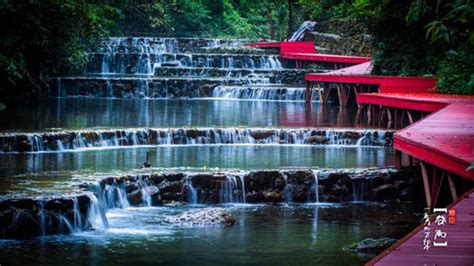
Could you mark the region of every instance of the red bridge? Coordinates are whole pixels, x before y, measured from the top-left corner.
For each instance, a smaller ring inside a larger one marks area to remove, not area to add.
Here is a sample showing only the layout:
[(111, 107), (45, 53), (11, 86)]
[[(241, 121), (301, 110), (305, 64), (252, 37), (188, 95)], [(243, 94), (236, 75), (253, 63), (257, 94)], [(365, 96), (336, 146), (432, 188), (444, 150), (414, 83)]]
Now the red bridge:
[[(306, 74), (306, 100), (308, 108), (313, 91), (317, 91), (321, 102), (326, 103), (331, 93), (335, 90), (340, 106), (347, 106), (352, 99), (358, 105), (357, 119), (365, 118), (369, 124), (376, 123), (380, 126), (391, 128), (404, 128), (394, 133), (394, 145), (397, 167), (419, 165), (422, 173), (427, 208), (432, 211), (437, 205), (442, 188), (446, 188), (454, 201), (450, 206), (458, 209), (460, 216), (459, 225), (447, 232), (454, 237), (448, 249), (438, 249), (429, 253), (423, 251), (421, 226), (368, 263), (370, 265), (396, 265), (428, 263), (433, 265), (441, 263), (452, 265), (467, 262), (471, 265), (474, 261), (474, 239), (473, 235), (474, 217), (474, 170), (467, 170), (474, 158), (474, 96), (440, 94), (435, 92), (436, 79), (432, 77), (415, 77), (377, 76), (371, 75), (372, 67), (369, 57), (361, 57), (317, 54), (313, 43), (293, 43), (281, 42), (273, 43), (250, 44), (250, 46), (264, 48), (275, 47), (280, 49), (281, 58), (290, 60), (334, 63), (336, 68), (342, 64), (354, 65), (326, 73)], [(458, 191), (469, 191), (459, 199)], [(299, 62), (296, 67), (302, 67)]]

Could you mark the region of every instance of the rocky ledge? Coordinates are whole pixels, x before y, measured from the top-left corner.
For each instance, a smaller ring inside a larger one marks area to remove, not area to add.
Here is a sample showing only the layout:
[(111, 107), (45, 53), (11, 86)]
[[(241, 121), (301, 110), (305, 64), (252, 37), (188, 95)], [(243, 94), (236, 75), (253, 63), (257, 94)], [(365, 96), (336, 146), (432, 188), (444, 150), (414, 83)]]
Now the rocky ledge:
[(0, 238), (24, 238), (36, 236), (56, 234), (68, 234), (74, 231), (80, 231), (90, 229), (92, 225), (87, 221), (88, 214), (91, 204), (91, 195), (89, 193), (82, 195), (40, 199), (9, 199), (0, 201)]
[[(409, 170), (398, 171), (390, 168), (375, 168), (373, 169), (342, 169), (294, 170), (238, 172), (186, 173), (139, 173), (106, 177), (97, 177), (100, 181), (77, 185), (85, 191), (81, 194), (50, 198), (38, 198), (6, 199), (0, 200), (0, 238), (23, 238), (55, 234), (67, 234), (100, 227), (107, 228), (106, 210), (114, 208), (125, 208), (129, 206), (157, 206), (165, 204), (170, 207), (182, 204), (251, 203), (269, 203), (340, 202), (361, 201), (416, 200), (421, 194), (415, 190), (422, 187), (419, 177)], [(183, 214), (166, 222), (171, 224), (204, 225), (230, 225), (236, 222), (226, 211), (214, 210), (202, 210)]]
[[(376, 169), (310, 170), (264, 171), (215, 173), (172, 173), (140, 174), (106, 177), (96, 184), (83, 184), (83, 188), (89, 188), (93, 185), (105, 195), (110, 195), (107, 201), (111, 207), (121, 200), (116, 197), (120, 194), (126, 196), (131, 205), (143, 205), (151, 201), (153, 205), (176, 202), (211, 204), (232, 202), (241, 203), (247, 203), (316, 202), (380, 201), (391, 200), (414, 200), (418, 198), (415, 188), (420, 186), (420, 179), (413, 171), (407, 170), (399, 171), (390, 168)], [(148, 194), (144, 192), (153, 192)]]
[(141, 145), (184, 144), (243, 144), (247, 143), (258, 144), (294, 144), (325, 145), (329, 144), (338, 145), (381, 146), (391, 146), (393, 131), (377, 130), (337, 129), (323, 128), (250, 128), (246, 129), (236, 128), (178, 128), (174, 129), (166, 128), (137, 128), (135, 129), (116, 129), (42, 132), (34, 133), (13, 132), (9, 133), (0, 133), (0, 151), (7, 152), (29, 152), (48, 151), (71, 150), (81, 148), (123, 146)]

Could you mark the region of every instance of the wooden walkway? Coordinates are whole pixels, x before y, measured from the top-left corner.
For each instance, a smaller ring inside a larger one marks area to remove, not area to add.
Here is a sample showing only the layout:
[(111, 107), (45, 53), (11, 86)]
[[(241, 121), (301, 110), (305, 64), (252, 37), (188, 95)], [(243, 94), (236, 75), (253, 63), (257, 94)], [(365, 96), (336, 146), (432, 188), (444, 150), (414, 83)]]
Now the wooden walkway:
[(412, 156), (422, 161), (438, 167), (448, 172), (467, 179), (474, 181), (474, 171), (465, 171), (473, 160), (474, 162), (474, 99), (469, 103), (457, 103), (451, 104), (427, 117), (401, 130), (397, 131), (394, 135), (394, 148), (404, 153)]
[[(433, 243), (436, 230), (441, 230), (446, 233), (445, 239), (437, 238), (440, 243), (446, 241), (448, 246), (432, 246), (427, 250), (423, 250), (423, 243), (425, 236), (425, 225), (422, 224), (410, 233), (373, 259), (366, 264), (369, 265), (385, 265), (389, 266), (410, 265), (474, 265), (474, 189), (472, 189), (449, 206), (446, 209), (455, 209), (456, 213), (456, 220), (455, 224), (451, 224), (439, 225), (432, 219), (429, 227), (430, 239)], [(448, 213), (444, 217), (448, 218)]]
[[(443, 181), (447, 180), (453, 202), (448, 208), (454, 208), (457, 213), (456, 225), (441, 226), (431, 223), (432, 234), (439, 229), (447, 233), (448, 247), (433, 247), (426, 252), (423, 248), (426, 228), (423, 224), (367, 264), (372, 265), (474, 265), (474, 170), (467, 171), (467, 168), (474, 159), (474, 96), (450, 95), (434, 93), (436, 78), (379, 76), (370, 75), (372, 68), (370, 58), (327, 55), (319, 55), (311, 51), (310, 44), (285, 44), (279, 43), (281, 57), (288, 59), (357, 64), (356, 65), (326, 73), (306, 74), (306, 102), (310, 103), (313, 90), (317, 90), (321, 102), (326, 102), (331, 91), (336, 89), (340, 106), (346, 106), (353, 93), (358, 107), (357, 117), (366, 112), (368, 119), (387, 119), (389, 128), (393, 120), (402, 123), (406, 116), (411, 125), (394, 133), (394, 145), (397, 168), (402, 166), (402, 154), (407, 155), (411, 165), (418, 163), (421, 168), (427, 208), (430, 213), (435, 210)], [(466, 188), (466, 184), (470, 190), (459, 199), (457, 193), (459, 187)]]
[(258, 48), (276, 48), (280, 49), (280, 55), (283, 60), (294, 60), (299, 68), (303, 66), (302, 62), (308, 62), (331, 63), (335, 64), (336, 69), (343, 66), (345, 66), (364, 63), (373, 60), (369, 57), (354, 56), (344, 55), (321, 54), (317, 52), (313, 42), (258, 42), (246, 44), (246, 46)]
[[(407, 155), (411, 165), (418, 163), (422, 172), (425, 195), (428, 211), (434, 211), (443, 182), (446, 178), (453, 202), (448, 208), (454, 208), (457, 213), (456, 225), (447, 225), (442, 228), (433, 223), (431, 231), (442, 229), (447, 232), (448, 247), (434, 247), (428, 251), (423, 250), (423, 241), (426, 228), (423, 224), (367, 264), (372, 265), (474, 265), (474, 170), (467, 171), (467, 168), (474, 159), (474, 96), (434, 94), (435, 78), (416, 77), (370, 76), (372, 68), (370, 58), (318, 55), (312, 52), (309, 44), (285, 44), (281, 41), (279, 45), (282, 58), (299, 60), (320, 61), (352, 63), (357, 65), (325, 73), (306, 74), (306, 102), (310, 103), (313, 90), (317, 90), (321, 102), (326, 102), (332, 89), (336, 89), (340, 106), (346, 106), (353, 92), (358, 108), (357, 117), (361, 112), (367, 113), (368, 119), (387, 119), (389, 128), (392, 120), (402, 122), (406, 116), (411, 125), (394, 133), (394, 145), (397, 168), (402, 167), (402, 154)], [(459, 187), (465, 188), (467, 183), (468, 192), (458, 199), (457, 192)], [(298, 50), (300, 45), (306, 48)]]

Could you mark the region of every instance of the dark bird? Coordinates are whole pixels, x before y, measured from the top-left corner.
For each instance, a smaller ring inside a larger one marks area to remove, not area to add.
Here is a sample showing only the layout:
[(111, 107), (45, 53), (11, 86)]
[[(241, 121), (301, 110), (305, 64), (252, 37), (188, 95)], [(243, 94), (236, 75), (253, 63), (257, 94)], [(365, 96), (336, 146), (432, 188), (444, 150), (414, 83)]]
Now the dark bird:
[(147, 152), (146, 155), (146, 160), (143, 164), (144, 169), (145, 168), (149, 168), (151, 167), (151, 163), (149, 161), (149, 152)]

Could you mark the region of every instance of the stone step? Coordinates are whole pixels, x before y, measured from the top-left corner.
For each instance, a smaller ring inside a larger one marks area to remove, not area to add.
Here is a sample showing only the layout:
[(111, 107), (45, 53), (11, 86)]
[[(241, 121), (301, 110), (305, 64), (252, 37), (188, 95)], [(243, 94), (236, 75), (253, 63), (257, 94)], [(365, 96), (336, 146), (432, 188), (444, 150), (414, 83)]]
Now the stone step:
[(203, 67), (226, 68), (266, 69), (280, 69), (282, 68), (279, 56), (271, 55), (223, 54), (189, 54), (181, 53), (175, 54), (171, 53), (157, 54), (141, 54), (135, 53), (131, 54), (119, 53), (106, 54), (102, 53), (91, 53), (87, 69), (88, 73), (105, 73), (128, 74), (140, 73), (143, 74), (153, 74), (154, 68), (159, 67)]
[(55, 131), (32, 133), (13, 132), (9, 133), (0, 133), (0, 142), (3, 152), (37, 152), (60, 151), (94, 148), (147, 145), (184, 145), (207, 144), (272, 144), (280, 145), (284, 144), (311, 145), (373, 146), (391, 146), (393, 132), (385, 130), (331, 129), (333, 128), (173, 128), (134, 128), (130, 129), (78, 130), (74, 131)]
[(103, 38), (98, 48), (99, 50), (103, 49), (106, 51), (110, 51), (110, 49), (119, 49), (117, 50), (128, 48), (140, 50), (149, 48), (154, 50), (159, 49), (162, 51), (175, 52), (190, 52), (195, 51), (196, 48), (208, 47), (231, 46), (237, 46), (245, 44), (247, 41), (240, 39), (227, 39), (229, 40), (222, 39), (200, 38), (177, 38), (155, 37), (110, 37), (106, 38)]
[[(214, 88), (211, 95), (212, 98), (227, 99), (257, 100), (282, 101), (304, 101), (305, 99), (306, 91), (305, 93), (306, 88), (301, 86), (275, 85), (251, 85), (229, 86), (222, 85)], [(317, 92), (312, 94), (313, 97), (312, 100), (315, 101), (319, 100)]]
[(210, 97), (214, 88), (220, 85), (243, 85), (251, 83), (269, 83), (271, 78), (252, 78), (246, 77), (238, 78), (216, 77), (207, 77), (203, 78), (197, 77), (173, 77), (169, 78), (161, 77), (152, 77), (144, 78), (141, 76), (137, 77), (125, 76), (87, 76), (83, 77), (63, 77), (50, 80), (50, 87), (45, 96), (54, 97), (87, 96), (106, 98), (177, 98), (182, 97), (193, 98)]
[(392, 200), (416, 200), (418, 196), (414, 187), (420, 186), (421, 179), (412, 169), (398, 170), (391, 168), (349, 169), (306, 169), (261, 170), (246, 172), (239, 171), (183, 172), (172, 171), (143, 173), (138, 171), (121, 174), (77, 176), (75, 180), (91, 180), (80, 183), (70, 184), (72, 192), (78, 187), (85, 191), (67, 195), (48, 197), (28, 197), (0, 199), (0, 238), (23, 238), (59, 234), (69, 234), (88, 230), (107, 229), (108, 223), (106, 212), (113, 208), (142, 207), (169, 205), (179, 203), (183, 204), (256, 203), (292, 203), (325, 202), (379, 201)]
[(269, 78), (270, 83), (297, 84), (304, 84), (304, 76), (308, 71), (301, 69), (256, 69), (234, 68), (220, 68), (198, 67), (157, 67), (154, 71), (155, 76), (172, 77), (213, 77), (244, 78), (242, 77), (251, 78), (260, 78), (262, 79)]

